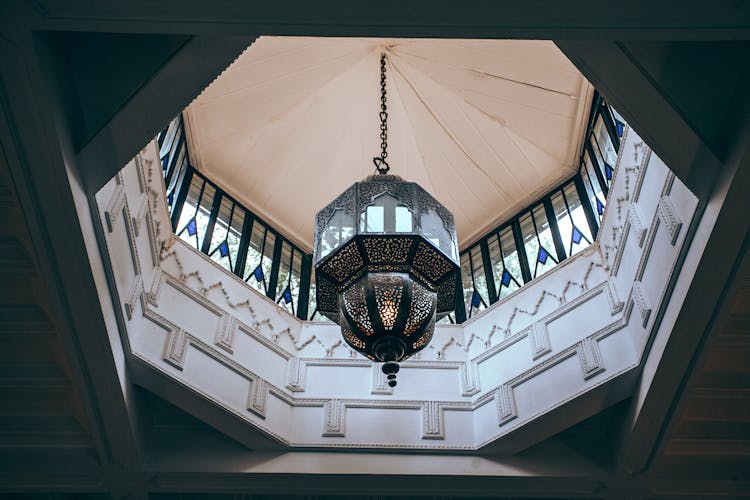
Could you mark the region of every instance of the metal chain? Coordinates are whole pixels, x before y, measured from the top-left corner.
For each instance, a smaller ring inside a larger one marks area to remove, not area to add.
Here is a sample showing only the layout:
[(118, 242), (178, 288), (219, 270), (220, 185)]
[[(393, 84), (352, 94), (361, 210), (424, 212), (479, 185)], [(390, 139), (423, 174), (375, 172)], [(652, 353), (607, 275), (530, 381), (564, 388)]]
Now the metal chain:
[(380, 122), (381, 156), (373, 158), (373, 162), (378, 173), (381, 174), (387, 174), (390, 168), (386, 160), (388, 155), (387, 150), (387, 120), (388, 116), (387, 109), (386, 84), (386, 55), (382, 52), (380, 60), (381, 111), (379, 112)]

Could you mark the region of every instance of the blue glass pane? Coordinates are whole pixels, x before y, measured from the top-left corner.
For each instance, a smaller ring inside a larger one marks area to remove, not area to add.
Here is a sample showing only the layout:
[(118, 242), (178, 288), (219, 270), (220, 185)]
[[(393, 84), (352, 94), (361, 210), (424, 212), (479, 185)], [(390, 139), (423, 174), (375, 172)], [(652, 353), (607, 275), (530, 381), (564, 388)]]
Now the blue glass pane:
[(596, 207), (597, 213), (601, 216), (603, 213), (604, 206), (603, 205), (597, 196), (596, 203)]
[(624, 124), (621, 122), (617, 120), (615, 120), (616, 132), (619, 137), (622, 137), (624, 130)]
[(539, 250), (538, 255), (538, 259), (537, 257), (538, 262), (544, 265), (546, 262), (549, 256), (548, 252), (542, 247), (540, 247)]
[(161, 164), (162, 162), (162, 169), (166, 171), (168, 164), (168, 155), (163, 158)]
[(481, 304), (481, 298), (477, 290), (474, 290), (472, 296), (471, 303), (472, 307), (479, 307)]
[(583, 236), (583, 235), (579, 229), (574, 225), (572, 229), (572, 234), (571, 238), (573, 243), (575, 244), (579, 244)]
[(610, 165), (605, 162), (604, 167), (605, 174), (607, 181), (612, 180), (613, 169)]
[(174, 198), (174, 192), (173, 192), (169, 194), (167, 199), (168, 201), (168, 205), (171, 206), (172, 206)]
[(257, 268), (255, 270), (253, 274), (253, 275), (258, 282), (262, 281), (264, 277), (263, 269), (262, 268), (260, 264), (259, 264)]
[(292, 296), (291, 291), (289, 286), (287, 286), (282, 296), (282, 298), (285, 302), (287, 304), (291, 303), (292, 299)]
[(227, 257), (229, 253), (229, 250), (228, 245), (226, 239), (219, 247), (219, 251), (221, 256), (223, 257)]
[(191, 219), (187, 226), (187, 231), (190, 236), (194, 236), (197, 232), (197, 227), (195, 218), (194, 218), (192, 219)]
[(503, 286), (509, 286), (511, 280), (511, 276), (509, 272), (506, 270), (504, 270), (502, 275), (502, 279), (501, 281)]

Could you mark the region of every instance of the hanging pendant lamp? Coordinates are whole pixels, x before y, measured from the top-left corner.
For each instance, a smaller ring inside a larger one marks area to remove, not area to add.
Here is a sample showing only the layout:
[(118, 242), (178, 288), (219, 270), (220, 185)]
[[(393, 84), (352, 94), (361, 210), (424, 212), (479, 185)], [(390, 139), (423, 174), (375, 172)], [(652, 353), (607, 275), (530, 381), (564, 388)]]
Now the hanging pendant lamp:
[(376, 173), (353, 185), (316, 215), (314, 258), (316, 277), (316, 296), (318, 311), (341, 326), (342, 334), (347, 344), (370, 359), (384, 363), (382, 368), (391, 387), (395, 386), (400, 362), (426, 347), (433, 335), (435, 322), (454, 310), (459, 275), (457, 240), (453, 215), (419, 185), (388, 173), (390, 169), (387, 159), (386, 56), (382, 54), (380, 60), (381, 105), (380, 118), (381, 155), (373, 159)]

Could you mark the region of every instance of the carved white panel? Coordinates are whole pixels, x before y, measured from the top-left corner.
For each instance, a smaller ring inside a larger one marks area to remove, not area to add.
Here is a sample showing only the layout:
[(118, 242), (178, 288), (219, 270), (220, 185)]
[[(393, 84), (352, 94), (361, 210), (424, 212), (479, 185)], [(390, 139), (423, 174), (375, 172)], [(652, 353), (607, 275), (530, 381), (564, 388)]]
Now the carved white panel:
[(622, 311), (624, 307), (624, 302), (620, 299), (615, 277), (611, 276), (607, 281), (604, 289), (607, 300), (609, 305), (610, 311), (610, 315), (615, 315)]
[(247, 409), (256, 415), (262, 418), (266, 419), (266, 411), (269, 392), (269, 388), (267, 382), (261, 378), (254, 378), (250, 380), (250, 386), (247, 403)]
[(443, 413), (442, 409), (437, 401), (429, 401), (424, 403), (423, 404), (421, 409), (422, 415), (422, 439), (445, 439), (443, 421)]
[(463, 363), (460, 370), (462, 390), (461, 396), (472, 396), (480, 392), (481, 388), (480, 383), (478, 366), (475, 360), (470, 360)]
[(134, 232), (134, 234), (137, 238), (141, 233), (142, 225), (146, 218), (148, 211), (148, 201), (147, 196), (143, 195), (140, 200), (138, 207), (132, 221)]
[(183, 369), (189, 340), (184, 329), (175, 329), (171, 331), (166, 344), (163, 358), (165, 362), (181, 370)]
[(110, 233), (114, 231), (115, 225), (122, 215), (123, 208), (126, 202), (126, 195), (121, 181), (117, 184), (105, 210), (105, 218), (107, 229)]
[(219, 322), (214, 341), (215, 345), (230, 353), (233, 353), (233, 345), (235, 333), (237, 330), (237, 323), (235, 318), (228, 314), (224, 314)]
[(664, 195), (659, 199), (658, 208), (658, 214), (661, 222), (667, 232), (671, 245), (675, 245), (681, 229), (682, 227), (682, 222), (678, 216), (673, 203), (668, 195)]
[(633, 283), (632, 294), (633, 301), (640, 315), (642, 326), (646, 327), (652, 310), (640, 280)]
[(389, 386), (386, 374), (382, 371), (380, 363), (372, 363), (372, 387), (371, 394), (376, 395), (392, 395), (394, 388)]
[(517, 412), (515, 398), (513, 389), (509, 384), (504, 384), (496, 389), (495, 398), (497, 403), (498, 417), (498, 424), (501, 426), (509, 422), (517, 417)]
[(306, 366), (303, 360), (296, 358), (290, 358), (287, 363), (286, 382), (285, 387), (293, 392), (304, 392), (305, 388), (306, 374)]
[(603, 365), (601, 353), (597, 341), (591, 338), (586, 338), (580, 343), (577, 351), (583, 373), (584, 380), (587, 380), (605, 371), (605, 367)]
[(551, 352), (551, 345), (546, 323), (541, 321), (534, 324), (531, 328), (529, 334), (529, 341), (532, 353), (532, 359), (535, 360)]
[(646, 226), (643, 223), (637, 205), (631, 203), (628, 214), (628, 222), (630, 225), (630, 232), (632, 233), (636, 243), (639, 248), (642, 248), (645, 241), (647, 230)]
[(331, 399), (324, 404), (324, 427), (322, 436), (327, 437), (341, 437), (345, 436), (345, 405), (340, 399)]
[(136, 305), (140, 298), (143, 292), (143, 284), (141, 276), (136, 276), (129, 290), (124, 304), (126, 315), (128, 320), (132, 320), (135, 311)]

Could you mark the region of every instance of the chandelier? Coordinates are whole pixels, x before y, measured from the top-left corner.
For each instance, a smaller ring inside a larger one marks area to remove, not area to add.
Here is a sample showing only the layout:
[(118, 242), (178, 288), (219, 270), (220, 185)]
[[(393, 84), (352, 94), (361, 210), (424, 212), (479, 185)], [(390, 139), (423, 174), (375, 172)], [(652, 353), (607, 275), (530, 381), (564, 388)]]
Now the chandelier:
[(314, 249), (317, 310), (339, 325), (346, 343), (373, 361), (384, 362), (382, 369), (391, 387), (395, 386), (398, 363), (425, 348), (432, 338), (435, 322), (454, 310), (459, 276), (457, 241), (453, 214), (416, 183), (404, 181), (401, 177), (388, 174), (390, 168), (387, 161), (386, 55), (382, 54), (380, 60), (381, 110), (379, 114), (381, 125), (381, 155), (373, 159), (377, 173), (357, 182), (324, 208), (316, 215)]

